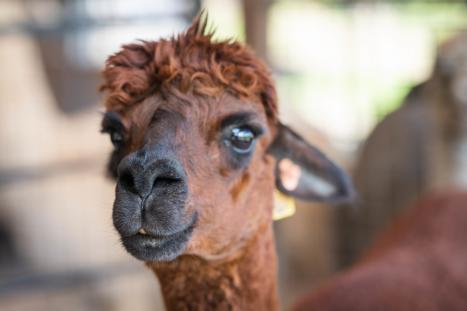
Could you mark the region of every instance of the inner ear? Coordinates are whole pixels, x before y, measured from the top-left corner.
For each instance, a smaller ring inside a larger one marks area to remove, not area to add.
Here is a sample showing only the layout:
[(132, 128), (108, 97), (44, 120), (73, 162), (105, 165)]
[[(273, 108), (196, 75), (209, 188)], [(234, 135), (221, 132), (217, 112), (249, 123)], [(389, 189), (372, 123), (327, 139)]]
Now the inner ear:
[(333, 202), (333, 203), (351, 200), (354, 196), (354, 192), (349, 178), (343, 170), (316, 148), (304, 140), (301, 136), (285, 125), (278, 123), (277, 133), (275, 138), (268, 151), (276, 160), (275, 171), (276, 185), (277, 189), (285, 194), (300, 199), (308, 201)]

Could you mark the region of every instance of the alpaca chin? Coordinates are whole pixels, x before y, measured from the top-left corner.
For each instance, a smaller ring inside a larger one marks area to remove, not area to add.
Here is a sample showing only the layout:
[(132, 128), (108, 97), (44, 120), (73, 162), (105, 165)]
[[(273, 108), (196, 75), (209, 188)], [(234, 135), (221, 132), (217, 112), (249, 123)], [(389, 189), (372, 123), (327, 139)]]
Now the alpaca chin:
[(185, 229), (169, 235), (152, 235), (145, 232), (126, 237), (122, 237), (121, 241), (128, 252), (139, 260), (150, 262), (155, 262), (170, 261), (175, 259), (185, 251), (192, 234), (193, 230), (195, 227), (197, 218), (195, 213), (190, 224)]

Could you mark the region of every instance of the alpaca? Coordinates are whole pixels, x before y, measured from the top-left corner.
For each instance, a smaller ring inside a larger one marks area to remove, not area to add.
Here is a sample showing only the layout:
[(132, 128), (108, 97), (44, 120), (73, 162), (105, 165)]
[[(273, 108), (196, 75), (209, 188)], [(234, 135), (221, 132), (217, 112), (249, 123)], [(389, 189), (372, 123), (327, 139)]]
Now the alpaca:
[(425, 197), (392, 225), (374, 245), (362, 260), (346, 272), (330, 280), (296, 305), (294, 311), (308, 310), (335, 311), (354, 310), (359, 311), (382, 310), (415, 311), (455, 311), (467, 310), (467, 239), (467, 193), (450, 191)]
[(109, 134), (114, 147), (108, 166), (109, 174), (116, 178), (116, 195), (113, 210), (113, 221), (125, 249), (155, 272), (160, 282), (167, 310), (278, 310), (275, 249), (272, 231), (273, 192), (275, 187), (284, 194), (305, 200), (328, 202), (338, 202), (352, 197), (352, 188), (345, 173), (324, 155), (279, 121), (275, 87), (267, 67), (246, 47), (232, 40), (216, 42), (206, 30), (206, 17), (198, 16), (187, 31), (169, 39), (127, 45), (108, 59), (103, 73), (106, 111), (102, 123), (102, 130)]
[(462, 188), (467, 187), (467, 163), (465, 153), (467, 141), (467, 31), (457, 34), (440, 45), (431, 77), (411, 90), (401, 107), (386, 117), (372, 132), (364, 144), (354, 172), (355, 186), (359, 194), (360, 204), (357, 209), (341, 209), (339, 223), (342, 259), (344, 265), (349, 264), (369, 245), (378, 233), (406, 207), (413, 201), (420, 198), (426, 193), (434, 190), (439, 191), (455, 187)]

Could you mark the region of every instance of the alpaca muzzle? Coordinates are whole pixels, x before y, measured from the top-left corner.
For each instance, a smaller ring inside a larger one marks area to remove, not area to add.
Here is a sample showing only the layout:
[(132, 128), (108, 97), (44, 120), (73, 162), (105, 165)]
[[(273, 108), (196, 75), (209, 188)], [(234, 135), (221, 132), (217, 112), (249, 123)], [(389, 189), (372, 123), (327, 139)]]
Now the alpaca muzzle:
[(174, 157), (166, 158), (157, 157), (153, 154), (148, 154), (143, 150), (127, 155), (118, 166), (118, 178), (113, 213), (113, 221), (115, 227), (121, 236), (123, 244), (132, 255), (141, 260), (148, 261), (164, 261), (174, 259), (184, 251), (196, 222), (196, 215), (186, 212), (186, 203), (188, 194), (187, 179), (182, 166)]

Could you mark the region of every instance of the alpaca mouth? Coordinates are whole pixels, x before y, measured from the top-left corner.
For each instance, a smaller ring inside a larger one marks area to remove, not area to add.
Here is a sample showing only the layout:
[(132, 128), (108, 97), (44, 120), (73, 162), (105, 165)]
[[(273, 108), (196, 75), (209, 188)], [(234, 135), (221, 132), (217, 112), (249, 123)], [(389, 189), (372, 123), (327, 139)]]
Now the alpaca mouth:
[(169, 261), (173, 260), (184, 252), (196, 224), (197, 218), (195, 214), (189, 224), (183, 229), (177, 232), (166, 235), (154, 235), (147, 233), (144, 229), (133, 235), (121, 238), (121, 240), (126, 250), (132, 255), (138, 259), (144, 261), (150, 261), (154, 262)]

